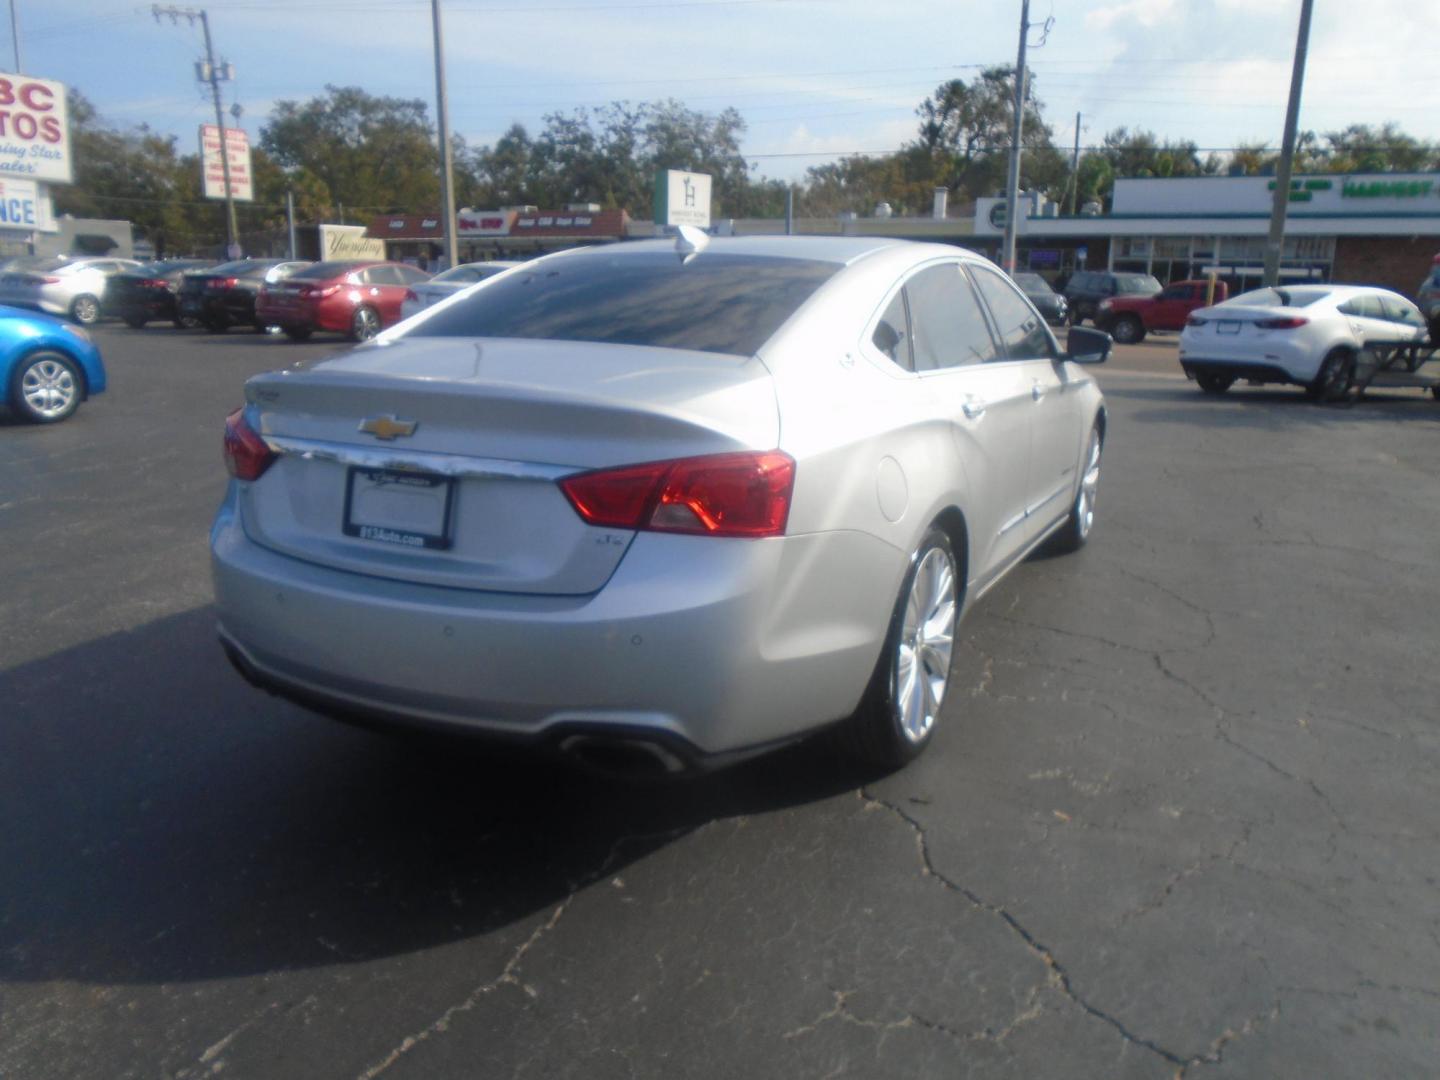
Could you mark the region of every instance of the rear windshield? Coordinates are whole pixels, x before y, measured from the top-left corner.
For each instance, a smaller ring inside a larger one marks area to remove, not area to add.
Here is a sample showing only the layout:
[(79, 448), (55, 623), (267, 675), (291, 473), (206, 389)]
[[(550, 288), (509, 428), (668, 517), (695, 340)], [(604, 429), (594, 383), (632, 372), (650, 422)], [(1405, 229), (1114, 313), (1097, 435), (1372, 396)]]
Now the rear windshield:
[(1155, 277), (1148, 275), (1116, 275), (1116, 289), (1118, 294), (1131, 295), (1150, 295), (1161, 291), (1162, 287)]
[(290, 275), (290, 280), (327, 280), (347, 275), (355, 271), (373, 264), (363, 261), (333, 261), (318, 263)]
[(1264, 288), (1243, 293), (1226, 302), (1235, 306), (1275, 306), (1299, 308), (1308, 306), (1329, 296), (1332, 290), (1313, 286), (1307, 287), (1292, 287)]
[(1014, 275), (1014, 280), (1024, 292), (1042, 294), (1052, 292), (1050, 286), (1040, 275), (1032, 273), (1022, 273)]
[(750, 356), (826, 281), (841, 268), (838, 264), (807, 260), (703, 253), (684, 264), (673, 251), (640, 254), (591, 254), (537, 263), (534, 268), (499, 279), (462, 302), (437, 311), (406, 334), (421, 337), (487, 337), (579, 341), (681, 349)]

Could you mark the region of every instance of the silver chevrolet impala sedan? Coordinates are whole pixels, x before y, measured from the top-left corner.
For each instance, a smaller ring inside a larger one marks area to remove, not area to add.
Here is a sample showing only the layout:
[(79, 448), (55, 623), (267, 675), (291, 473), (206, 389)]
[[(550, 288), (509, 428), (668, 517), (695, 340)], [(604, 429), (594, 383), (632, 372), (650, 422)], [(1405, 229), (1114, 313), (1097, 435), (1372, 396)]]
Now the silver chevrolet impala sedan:
[(252, 378), (223, 438), (232, 481), (210, 534), (220, 638), (232, 662), (251, 683), (329, 713), (372, 723), (474, 731), (548, 744), (604, 769), (667, 772), (725, 764), (831, 725), (851, 750), (880, 765), (899, 766), (921, 752), (933, 736), (946, 695), (957, 623), (963, 612), (1041, 542), (1076, 549), (1091, 532), (1107, 416), (1100, 391), (1081, 365), (1105, 360), (1108, 336), (1074, 328), (1064, 350), (1016, 285), (984, 259), (957, 248), (884, 239), (779, 237), (712, 240), (687, 228), (679, 238), (549, 255), (469, 289), (340, 357)]

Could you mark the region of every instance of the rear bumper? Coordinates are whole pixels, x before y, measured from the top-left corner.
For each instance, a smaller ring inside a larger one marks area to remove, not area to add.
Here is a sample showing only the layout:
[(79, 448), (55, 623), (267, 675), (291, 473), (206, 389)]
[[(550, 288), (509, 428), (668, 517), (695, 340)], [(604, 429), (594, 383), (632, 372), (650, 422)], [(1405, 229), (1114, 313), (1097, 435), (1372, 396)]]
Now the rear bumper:
[(790, 739), (848, 715), (857, 706), (880, 651), (904, 556), (873, 537), (849, 531), (753, 542), (640, 533), (608, 584), (588, 596), (531, 596), (417, 585), (329, 569), (262, 548), (247, 537), (230, 496), (212, 528), (212, 569), (222, 639), (251, 681), (305, 704), (348, 709), (396, 724), (469, 731), (542, 742), (580, 731), (624, 735), (640, 732), (674, 747), (687, 763), (724, 759)]
[(1264, 383), (1294, 383), (1305, 386), (1309, 380), (1298, 379), (1285, 369), (1273, 364), (1224, 360), (1190, 359), (1181, 360), (1182, 367), (1187, 377), (1192, 379), (1199, 375), (1215, 375), (1231, 377), (1235, 379)]

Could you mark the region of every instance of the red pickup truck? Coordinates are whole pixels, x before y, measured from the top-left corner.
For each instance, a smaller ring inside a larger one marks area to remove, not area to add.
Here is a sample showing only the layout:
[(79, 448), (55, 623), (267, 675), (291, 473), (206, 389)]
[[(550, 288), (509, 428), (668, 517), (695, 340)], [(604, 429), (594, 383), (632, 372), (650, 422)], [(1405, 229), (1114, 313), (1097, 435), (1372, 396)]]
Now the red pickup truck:
[[(1134, 343), (1143, 340), (1147, 332), (1155, 330), (1182, 331), (1190, 313), (1207, 305), (1208, 280), (1192, 280), (1171, 283), (1153, 297), (1129, 296), (1106, 299), (1099, 304), (1095, 318), (1096, 326), (1109, 332), (1118, 343)], [(1217, 280), (1209, 304), (1220, 303), (1228, 298), (1228, 286)]]

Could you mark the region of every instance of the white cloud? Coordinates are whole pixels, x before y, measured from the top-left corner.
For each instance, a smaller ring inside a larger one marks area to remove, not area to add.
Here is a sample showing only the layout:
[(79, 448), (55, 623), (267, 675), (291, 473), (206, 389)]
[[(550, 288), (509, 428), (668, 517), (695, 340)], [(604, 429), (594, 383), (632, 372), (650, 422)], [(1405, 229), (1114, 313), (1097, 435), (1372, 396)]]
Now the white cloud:
[(1174, 16), (1177, 7), (1176, 0), (1124, 0), (1118, 3), (1096, 7), (1084, 15), (1085, 28), (1092, 30), (1105, 30), (1117, 24), (1135, 25), (1151, 28), (1168, 21)]

